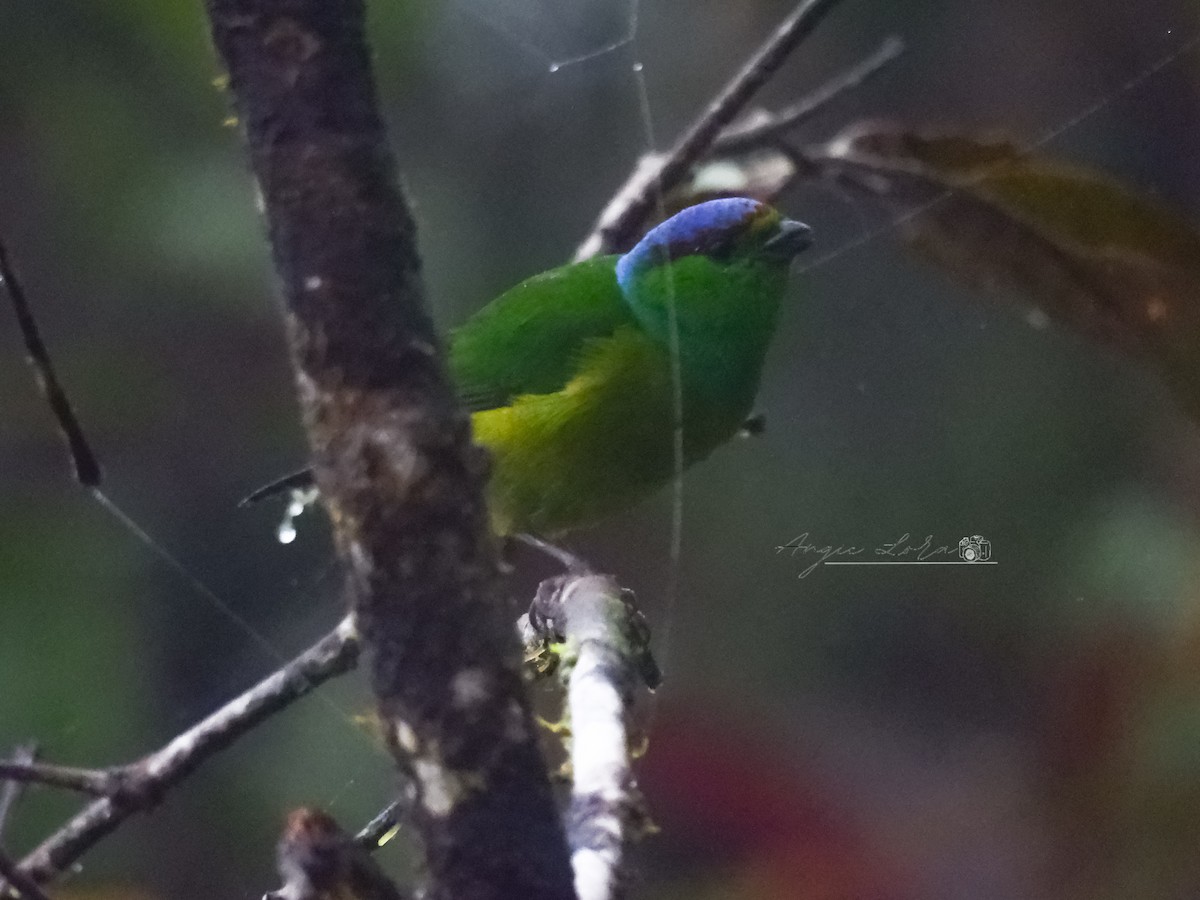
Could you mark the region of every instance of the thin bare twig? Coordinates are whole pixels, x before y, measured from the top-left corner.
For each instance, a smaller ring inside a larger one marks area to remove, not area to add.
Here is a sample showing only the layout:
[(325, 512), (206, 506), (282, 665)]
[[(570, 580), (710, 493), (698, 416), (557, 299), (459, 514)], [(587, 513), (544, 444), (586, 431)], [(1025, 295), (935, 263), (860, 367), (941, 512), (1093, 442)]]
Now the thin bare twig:
[(762, 86), (766, 84), (791, 53), (841, 0), (804, 0), (780, 25), (710, 103), (703, 113), (680, 137), (670, 151), (644, 165), (639, 165), (602, 213), (588, 236), (576, 251), (575, 260), (583, 260), (599, 254), (622, 250), (630, 243), (653, 210), (658, 198), (680, 183), (694, 164), (708, 152), (720, 132), (736, 117)]
[(0, 897), (6, 894), (5, 883), (10, 888), (15, 889), (24, 900), (49, 900), (45, 894), (36, 883), (17, 866), (4, 852), (0, 850)]
[(383, 809), (362, 828), (354, 837), (354, 843), (366, 850), (373, 851), (381, 847), (385, 837), (397, 827), (401, 816), (410, 802), (406, 800), (396, 800)]
[(570, 734), (570, 757), (573, 785), (566, 823), (578, 900), (612, 900), (623, 895), (625, 849), (649, 821), (631, 768), (628, 724), (637, 687), (657, 687), (659, 675), (648, 648), (648, 630), (631, 597), (609, 575), (579, 574), (543, 581), (523, 625), (527, 646), (547, 641), (561, 644), (559, 671), (567, 690), (566, 720)]
[(735, 123), (720, 133), (711, 146), (712, 153), (727, 154), (743, 153), (768, 143), (809, 120), (848, 92), (858, 88), (884, 69), (904, 52), (905, 46), (901, 37), (893, 35), (888, 37), (872, 54), (828, 81), (795, 104), (777, 112), (752, 116), (743, 123)]
[(101, 797), (115, 796), (120, 793), (127, 770), (123, 768), (105, 769), (90, 769), (70, 767), (30, 761), (26, 763), (0, 761), (0, 779), (12, 782), (35, 783)]
[(330, 633), (300, 655), (150, 755), (124, 769), (122, 789), (116, 797), (106, 797), (92, 802), (24, 859), (20, 870), (40, 884), (52, 879), (134, 813), (153, 806), (169, 790), (206, 761), (265, 720), (307, 694), (322, 683), (353, 668), (358, 658), (359, 641), (352, 617), (347, 617)]
[[(24, 783), (16, 781), (9, 781), (0, 788), (0, 847), (2, 847), (4, 832), (13, 811), (25, 787)], [(37, 742), (31, 742), (19, 745), (14, 750), (10, 762), (15, 764), (22, 765), (33, 763), (36, 759), (39, 748)]]
[(25, 344), (29, 360), (47, 402), (68, 445), (76, 479), (83, 485), (92, 488), (99, 486), (102, 474), (98, 461), (93, 453), (57, 375), (30, 308), (25, 293), (12, 265), (5, 244), (0, 239), (0, 279), (6, 288), (12, 303)]

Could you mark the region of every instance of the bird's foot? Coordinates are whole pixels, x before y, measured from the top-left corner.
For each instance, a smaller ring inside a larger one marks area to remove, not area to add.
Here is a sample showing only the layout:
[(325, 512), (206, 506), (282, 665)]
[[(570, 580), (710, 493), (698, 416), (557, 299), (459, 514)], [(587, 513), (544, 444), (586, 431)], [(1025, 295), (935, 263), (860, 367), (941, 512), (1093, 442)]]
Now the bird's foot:
[(515, 539), (549, 556), (562, 565), (569, 575), (582, 575), (591, 574), (595, 571), (588, 562), (573, 552), (553, 543), (531, 534), (521, 533), (514, 535)]

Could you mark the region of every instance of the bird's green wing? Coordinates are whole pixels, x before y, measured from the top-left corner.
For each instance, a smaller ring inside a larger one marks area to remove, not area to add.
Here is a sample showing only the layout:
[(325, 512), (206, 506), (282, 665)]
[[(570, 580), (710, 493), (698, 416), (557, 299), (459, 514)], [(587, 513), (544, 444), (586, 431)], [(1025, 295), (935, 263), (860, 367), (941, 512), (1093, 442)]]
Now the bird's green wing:
[(537, 275), (503, 293), (450, 334), (449, 365), (461, 400), (470, 412), (499, 408), (522, 394), (547, 394), (560, 390), (576, 372), (578, 357), (587, 342), (610, 335), (620, 326), (634, 322), (617, 284), (615, 274), (616, 255), (566, 265)]
[[(517, 395), (557, 393), (576, 374), (580, 357), (596, 339), (608, 337), (622, 325), (634, 322), (617, 284), (615, 274), (616, 255), (564, 266), (536, 275), (500, 295), (450, 334), (449, 365), (460, 400), (470, 413), (507, 406)], [(313, 485), (312, 471), (305, 469), (276, 480), (241, 501), (243, 505)]]

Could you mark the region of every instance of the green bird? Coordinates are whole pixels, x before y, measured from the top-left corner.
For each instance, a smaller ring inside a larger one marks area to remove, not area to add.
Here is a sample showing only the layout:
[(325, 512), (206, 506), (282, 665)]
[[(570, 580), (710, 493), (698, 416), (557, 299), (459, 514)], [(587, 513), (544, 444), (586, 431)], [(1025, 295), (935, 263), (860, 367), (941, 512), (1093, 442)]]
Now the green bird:
[[(708, 201), (683, 210), (654, 228), (629, 252), (566, 265), (529, 278), (498, 297), (450, 334), (449, 367), (464, 406), (471, 412), (474, 438), (492, 453), (493, 465), (487, 496), (493, 529), (498, 535), (530, 534), (551, 538), (633, 505), (670, 481), (677, 469), (676, 420), (681, 412), (683, 466), (702, 460), (739, 431), (750, 414), (793, 257), (811, 243), (808, 227), (755, 200), (737, 198)], [(300, 472), (259, 490), (248, 501), (312, 482), (310, 473)]]

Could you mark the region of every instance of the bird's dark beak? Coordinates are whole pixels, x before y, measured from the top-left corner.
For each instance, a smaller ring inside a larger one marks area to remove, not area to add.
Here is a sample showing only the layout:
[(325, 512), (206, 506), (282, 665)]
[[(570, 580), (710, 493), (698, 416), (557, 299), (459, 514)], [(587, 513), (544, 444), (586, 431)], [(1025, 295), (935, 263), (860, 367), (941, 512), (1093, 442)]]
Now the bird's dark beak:
[(783, 218), (778, 227), (778, 232), (765, 243), (764, 248), (767, 253), (785, 259), (790, 259), (809, 247), (812, 243), (812, 231), (808, 226), (798, 221)]

